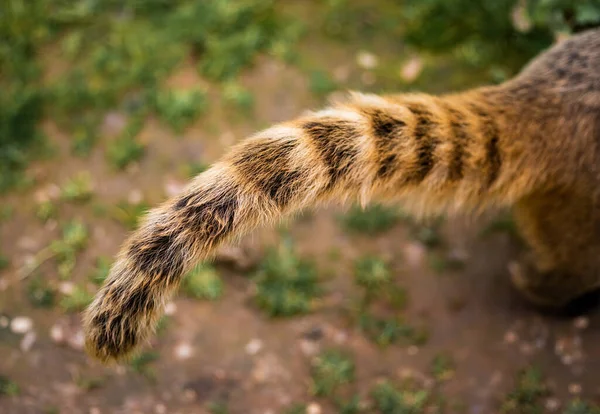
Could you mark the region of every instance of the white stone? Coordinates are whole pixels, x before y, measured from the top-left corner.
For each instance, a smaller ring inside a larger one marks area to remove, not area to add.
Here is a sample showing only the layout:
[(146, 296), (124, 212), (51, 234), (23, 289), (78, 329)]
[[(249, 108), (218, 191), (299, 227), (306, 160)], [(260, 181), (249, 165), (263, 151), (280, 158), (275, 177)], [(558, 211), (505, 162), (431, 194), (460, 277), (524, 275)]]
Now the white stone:
[(33, 325), (33, 321), (29, 318), (24, 316), (19, 316), (14, 318), (11, 322), (10, 327), (12, 332), (19, 334), (24, 334), (32, 330)]
[(246, 344), (245, 349), (246, 353), (250, 355), (254, 355), (258, 353), (263, 347), (263, 343), (260, 339), (256, 338), (255, 338)]

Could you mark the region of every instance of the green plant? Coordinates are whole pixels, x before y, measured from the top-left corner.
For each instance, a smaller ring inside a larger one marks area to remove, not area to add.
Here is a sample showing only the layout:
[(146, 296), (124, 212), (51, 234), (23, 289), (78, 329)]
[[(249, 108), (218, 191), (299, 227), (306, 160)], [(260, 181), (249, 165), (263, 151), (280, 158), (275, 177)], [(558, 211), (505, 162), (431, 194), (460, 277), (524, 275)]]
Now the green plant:
[(213, 401), (208, 404), (208, 409), (211, 414), (228, 414), (229, 412), (228, 406), (227, 406), (226, 402), (220, 401)]
[(341, 386), (353, 382), (355, 377), (355, 366), (353, 361), (346, 355), (340, 351), (332, 349), (333, 350), (326, 350), (316, 357), (312, 365), (311, 375), (312, 377), (312, 384), (311, 388), (313, 393), (317, 396), (332, 396), (335, 391)]
[(111, 260), (106, 257), (98, 257), (96, 260), (96, 265), (94, 270), (90, 276), (90, 281), (97, 285), (102, 285), (108, 276), (112, 264)]
[(354, 266), (354, 272), (355, 280), (358, 285), (367, 289), (368, 290), (376, 290), (381, 288), (390, 284), (392, 280), (391, 272), (388, 265), (378, 257), (366, 256), (356, 260)]
[(33, 263), (25, 268), (22, 277), (24, 278), (32, 273), (43, 263), (54, 257), (58, 264), (58, 273), (61, 278), (67, 278), (75, 267), (77, 254), (86, 246), (89, 237), (87, 229), (83, 222), (76, 220), (72, 220), (65, 223), (62, 228), (62, 238), (57, 240), (53, 240), (50, 245), (38, 252), (34, 258)]
[(93, 194), (91, 180), (91, 176), (89, 172), (84, 171), (79, 173), (65, 183), (61, 192), (61, 196), (64, 200), (81, 202), (89, 200)]
[(55, 302), (55, 293), (53, 289), (44, 281), (42, 277), (36, 276), (28, 283), (27, 288), (27, 296), (29, 300), (32, 305), (38, 307), (49, 308), (53, 306)]
[(206, 110), (207, 104), (207, 97), (205, 92), (197, 89), (187, 90), (176, 90), (171, 89), (158, 93), (156, 97), (155, 107), (159, 117), (178, 133), (182, 133), (196, 118)]
[(510, 392), (502, 403), (501, 410), (501, 414), (541, 414), (545, 411), (542, 403), (544, 398), (548, 395), (548, 390), (543, 381), (541, 372), (535, 368), (529, 368), (522, 371), (518, 374), (517, 383), (513, 391)]
[(14, 208), (10, 205), (7, 204), (0, 206), (0, 223), (8, 220), (11, 219), (14, 213)]
[(83, 310), (90, 304), (93, 299), (94, 295), (87, 290), (83, 287), (75, 285), (72, 290), (62, 298), (59, 303), (60, 307), (66, 312), (72, 313), (73, 312), (79, 312)]
[(373, 204), (363, 209), (357, 205), (352, 206), (350, 209), (341, 219), (342, 224), (348, 231), (373, 235), (378, 234), (390, 229), (398, 221), (399, 215), (396, 210), (377, 204)]
[(155, 361), (159, 358), (159, 354), (156, 352), (143, 352), (136, 355), (130, 360), (129, 364), (132, 370), (137, 373), (144, 375), (147, 379), (153, 379), (155, 375), (154, 371), (151, 367), (151, 363)]
[(312, 308), (314, 302), (321, 293), (318, 283), (318, 277), (313, 264), (297, 257), (289, 240), (285, 240), (275, 249), (270, 249), (255, 276), (257, 290), (255, 300), (258, 306), (272, 316), (290, 316), (309, 312)]
[(37, 206), (36, 211), (36, 215), (42, 222), (46, 222), (49, 220), (57, 217), (58, 210), (55, 204), (49, 200), (40, 202)]
[(421, 389), (411, 390), (413, 389), (398, 389), (390, 381), (384, 381), (375, 385), (371, 392), (377, 410), (382, 414), (419, 414), (423, 413), (427, 405), (430, 394), (427, 390)]
[(453, 358), (448, 354), (442, 353), (435, 356), (432, 363), (432, 373), (437, 381), (446, 381), (454, 376), (455, 368), (455, 364)]
[(137, 161), (143, 156), (144, 152), (145, 146), (138, 141), (136, 137), (143, 127), (144, 125), (144, 120), (140, 117), (134, 117), (128, 124), (120, 136), (110, 142), (108, 146), (106, 155), (110, 164), (116, 169), (120, 170), (123, 169), (133, 162)]
[(112, 217), (119, 221), (122, 224), (129, 230), (133, 230), (137, 228), (142, 217), (149, 209), (150, 207), (144, 200), (136, 203), (132, 203), (125, 201), (121, 201), (112, 209), (110, 210)]
[(306, 414), (307, 407), (306, 404), (300, 403), (297, 403), (293, 404), (285, 410), (284, 414)]
[(184, 276), (182, 287), (186, 294), (195, 298), (202, 299), (215, 300), (222, 296), (223, 292), (223, 283), (218, 273), (214, 267), (204, 263), (196, 266)]
[(9, 258), (1, 254), (0, 255), (0, 271), (6, 269), (10, 265), (10, 261)]
[(423, 344), (427, 339), (427, 331), (416, 328), (404, 322), (402, 318), (398, 317), (390, 318), (386, 318), (378, 317), (368, 312), (364, 311), (359, 314), (359, 327), (368, 337), (380, 346), (388, 346), (402, 340), (410, 344)]
[(0, 375), (0, 396), (4, 395), (5, 396), (15, 396), (19, 395), (20, 391), (19, 385), (7, 377)]
[(313, 70), (310, 74), (310, 88), (313, 94), (320, 96), (325, 96), (331, 93), (337, 89), (337, 84), (333, 81), (328, 73), (324, 71), (320, 70)]
[(600, 407), (594, 404), (589, 403), (583, 401), (579, 399), (575, 399), (568, 404), (562, 414), (600, 414)]

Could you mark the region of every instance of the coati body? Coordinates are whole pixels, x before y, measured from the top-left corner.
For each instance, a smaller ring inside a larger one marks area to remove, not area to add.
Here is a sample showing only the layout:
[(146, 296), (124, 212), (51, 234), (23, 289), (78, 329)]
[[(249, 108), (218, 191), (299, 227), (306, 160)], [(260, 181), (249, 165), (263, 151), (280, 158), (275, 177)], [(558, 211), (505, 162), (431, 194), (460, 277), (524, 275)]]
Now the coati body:
[(600, 285), (600, 30), (592, 30), (570, 38), (540, 55), (513, 79), (503, 84), (438, 97), (419, 94), (382, 96), (353, 94), (343, 103), (267, 129), (233, 147), (220, 161), (194, 179), (183, 193), (151, 211), (139, 229), (126, 241), (105, 283), (84, 315), (88, 351), (101, 360), (119, 359), (129, 354), (150, 334), (166, 300), (177, 287), (183, 273), (196, 262), (211, 255), (221, 243), (301, 209), (332, 200), (358, 199), (362, 202), (381, 198), (399, 200), (418, 213), (477, 210), (493, 206), (512, 206), (523, 237), (530, 247), (530, 255), (511, 269), (514, 282), (529, 298), (541, 303), (559, 306)]

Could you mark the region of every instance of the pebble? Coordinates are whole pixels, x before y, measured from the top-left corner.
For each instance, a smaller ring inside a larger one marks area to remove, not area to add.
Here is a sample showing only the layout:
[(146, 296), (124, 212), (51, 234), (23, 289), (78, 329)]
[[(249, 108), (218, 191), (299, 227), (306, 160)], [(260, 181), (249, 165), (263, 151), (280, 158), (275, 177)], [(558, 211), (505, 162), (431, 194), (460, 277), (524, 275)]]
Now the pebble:
[(167, 409), (165, 405), (163, 404), (157, 404), (155, 407), (155, 414), (165, 414), (167, 413)]
[(192, 355), (193, 351), (192, 346), (188, 343), (183, 342), (183, 343), (178, 344), (175, 348), (175, 357), (180, 360), (182, 360), (189, 359)]
[(553, 412), (558, 410), (560, 406), (560, 403), (558, 399), (554, 398), (548, 398), (545, 403), (545, 406), (547, 410)]
[(314, 402), (312, 402), (307, 406), (306, 413), (309, 414), (321, 414), (322, 410), (320, 405)]
[(356, 59), (358, 66), (364, 69), (370, 70), (375, 68), (378, 64), (378, 57), (373, 54), (369, 52), (365, 51), (360, 51), (357, 55)]
[(413, 57), (405, 63), (402, 67), (400, 71), (400, 75), (403, 80), (407, 82), (411, 82), (417, 79), (421, 72), (423, 67), (423, 63), (422, 60), (416, 57)]
[(586, 329), (589, 325), (589, 318), (584, 316), (579, 316), (581, 317), (578, 317), (573, 321), (574, 327), (580, 330), (582, 330)]
[(411, 356), (417, 355), (419, 351), (419, 349), (417, 346), (413, 345), (412, 345), (408, 347), (407, 352), (408, 355)]
[(138, 204), (143, 200), (143, 196), (142, 191), (138, 189), (133, 189), (128, 195), (128, 202), (132, 204)]
[(306, 356), (313, 356), (317, 354), (320, 348), (318, 342), (313, 341), (305, 339), (302, 339), (299, 344), (301, 352)]
[(84, 349), (85, 343), (85, 338), (84, 334), (82, 330), (78, 330), (72, 335), (67, 338), (67, 344), (72, 348), (80, 351)]
[(64, 342), (65, 340), (65, 334), (64, 329), (61, 325), (57, 324), (56, 324), (51, 327), (50, 332), (50, 336), (53, 341), (60, 344)]
[(263, 342), (259, 339), (255, 338), (246, 344), (245, 349), (246, 353), (250, 355), (254, 355), (258, 353), (263, 347)]
[(416, 268), (420, 267), (423, 263), (426, 252), (425, 248), (421, 243), (409, 243), (405, 246), (404, 251), (405, 260), (411, 267)]
[(575, 383), (571, 383), (568, 387), (568, 390), (570, 394), (577, 395), (581, 394), (582, 390), (582, 388), (580, 384)]
[(176, 313), (177, 307), (175, 303), (174, 302), (170, 302), (165, 305), (164, 313), (168, 316), (174, 315)]
[(505, 333), (504, 337), (504, 341), (509, 344), (514, 344), (518, 339), (518, 335), (513, 331), (509, 331)]
[(33, 322), (30, 318), (22, 316), (18, 316), (11, 321), (10, 326), (12, 332), (18, 334), (24, 334), (30, 331), (33, 326)]
[(75, 288), (75, 284), (72, 282), (61, 282), (58, 289), (60, 293), (67, 296), (72, 294)]
[(177, 181), (173, 179), (169, 179), (165, 182), (164, 186), (164, 190), (167, 196), (169, 197), (173, 197), (179, 194), (184, 190), (185, 184), (181, 182)]

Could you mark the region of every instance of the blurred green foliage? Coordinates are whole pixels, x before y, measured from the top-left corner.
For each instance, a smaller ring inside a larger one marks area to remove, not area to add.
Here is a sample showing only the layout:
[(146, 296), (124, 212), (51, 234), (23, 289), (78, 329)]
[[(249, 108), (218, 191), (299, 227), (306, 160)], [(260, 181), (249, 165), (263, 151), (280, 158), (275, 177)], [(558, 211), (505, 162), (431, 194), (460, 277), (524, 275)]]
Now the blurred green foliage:
[[(200, 2), (185, 0), (151, 0), (142, 2), (135, 0), (85, 0), (74, 2), (59, 0), (6, 0), (0, 10), (0, 84), (3, 91), (0, 101), (0, 191), (4, 191), (22, 182), (19, 174), (28, 163), (42, 137), (37, 128), (45, 114), (51, 116), (62, 128), (71, 133), (73, 151), (79, 155), (87, 155), (97, 139), (97, 129), (104, 113), (114, 109), (120, 109), (135, 117), (137, 121), (109, 146), (107, 158), (118, 169), (143, 156), (143, 148), (135, 139), (141, 127), (137, 122), (153, 111), (179, 132), (203, 112), (206, 102), (203, 93), (163, 90), (162, 86), (167, 77), (190, 56), (195, 58), (200, 76), (219, 82), (232, 80), (254, 61), (257, 55), (265, 53), (280, 57), (289, 57), (291, 48), (298, 37), (300, 25), (283, 18), (276, 12), (273, 0), (219, 0)], [(252, 99), (240, 91), (233, 91), (232, 98), (247, 106)]]
[(358, 205), (353, 205), (345, 215), (340, 218), (341, 223), (346, 230), (356, 233), (362, 233), (370, 235), (375, 235), (387, 231), (397, 222), (400, 215), (395, 209), (379, 204), (371, 204), (364, 208)]
[(322, 291), (318, 284), (319, 278), (316, 270), (313, 264), (298, 257), (289, 238), (284, 240), (274, 249), (269, 250), (261, 265), (261, 267), (255, 276), (257, 290), (255, 298), (257, 305), (271, 316), (289, 316), (306, 313), (313, 309), (315, 300), (319, 297)]
[(430, 392), (425, 389), (415, 389), (407, 387), (399, 387), (387, 380), (379, 383), (374, 386), (371, 392), (371, 396), (379, 413), (384, 414), (419, 414), (425, 412), (430, 396)]
[(216, 269), (212, 266), (208, 264), (203, 263), (196, 266), (189, 272), (184, 277), (182, 286), (183, 290), (188, 296), (199, 299), (215, 300), (221, 297), (223, 293), (224, 287), (223, 283)]
[(345, 384), (351, 383), (355, 377), (355, 365), (352, 359), (337, 349), (330, 349), (323, 352), (316, 357), (313, 363), (311, 372), (312, 376), (312, 393), (317, 396), (330, 396), (340, 387)]
[(549, 389), (544, 383), (541, 371), (533, 367), (524, 370), (519, 373), (515, 387), (507, 396), (501, 406), (500, 412), (503, 414), (540, 414), (544, 412), (543, 404), (544, 400), (549, 394)]

